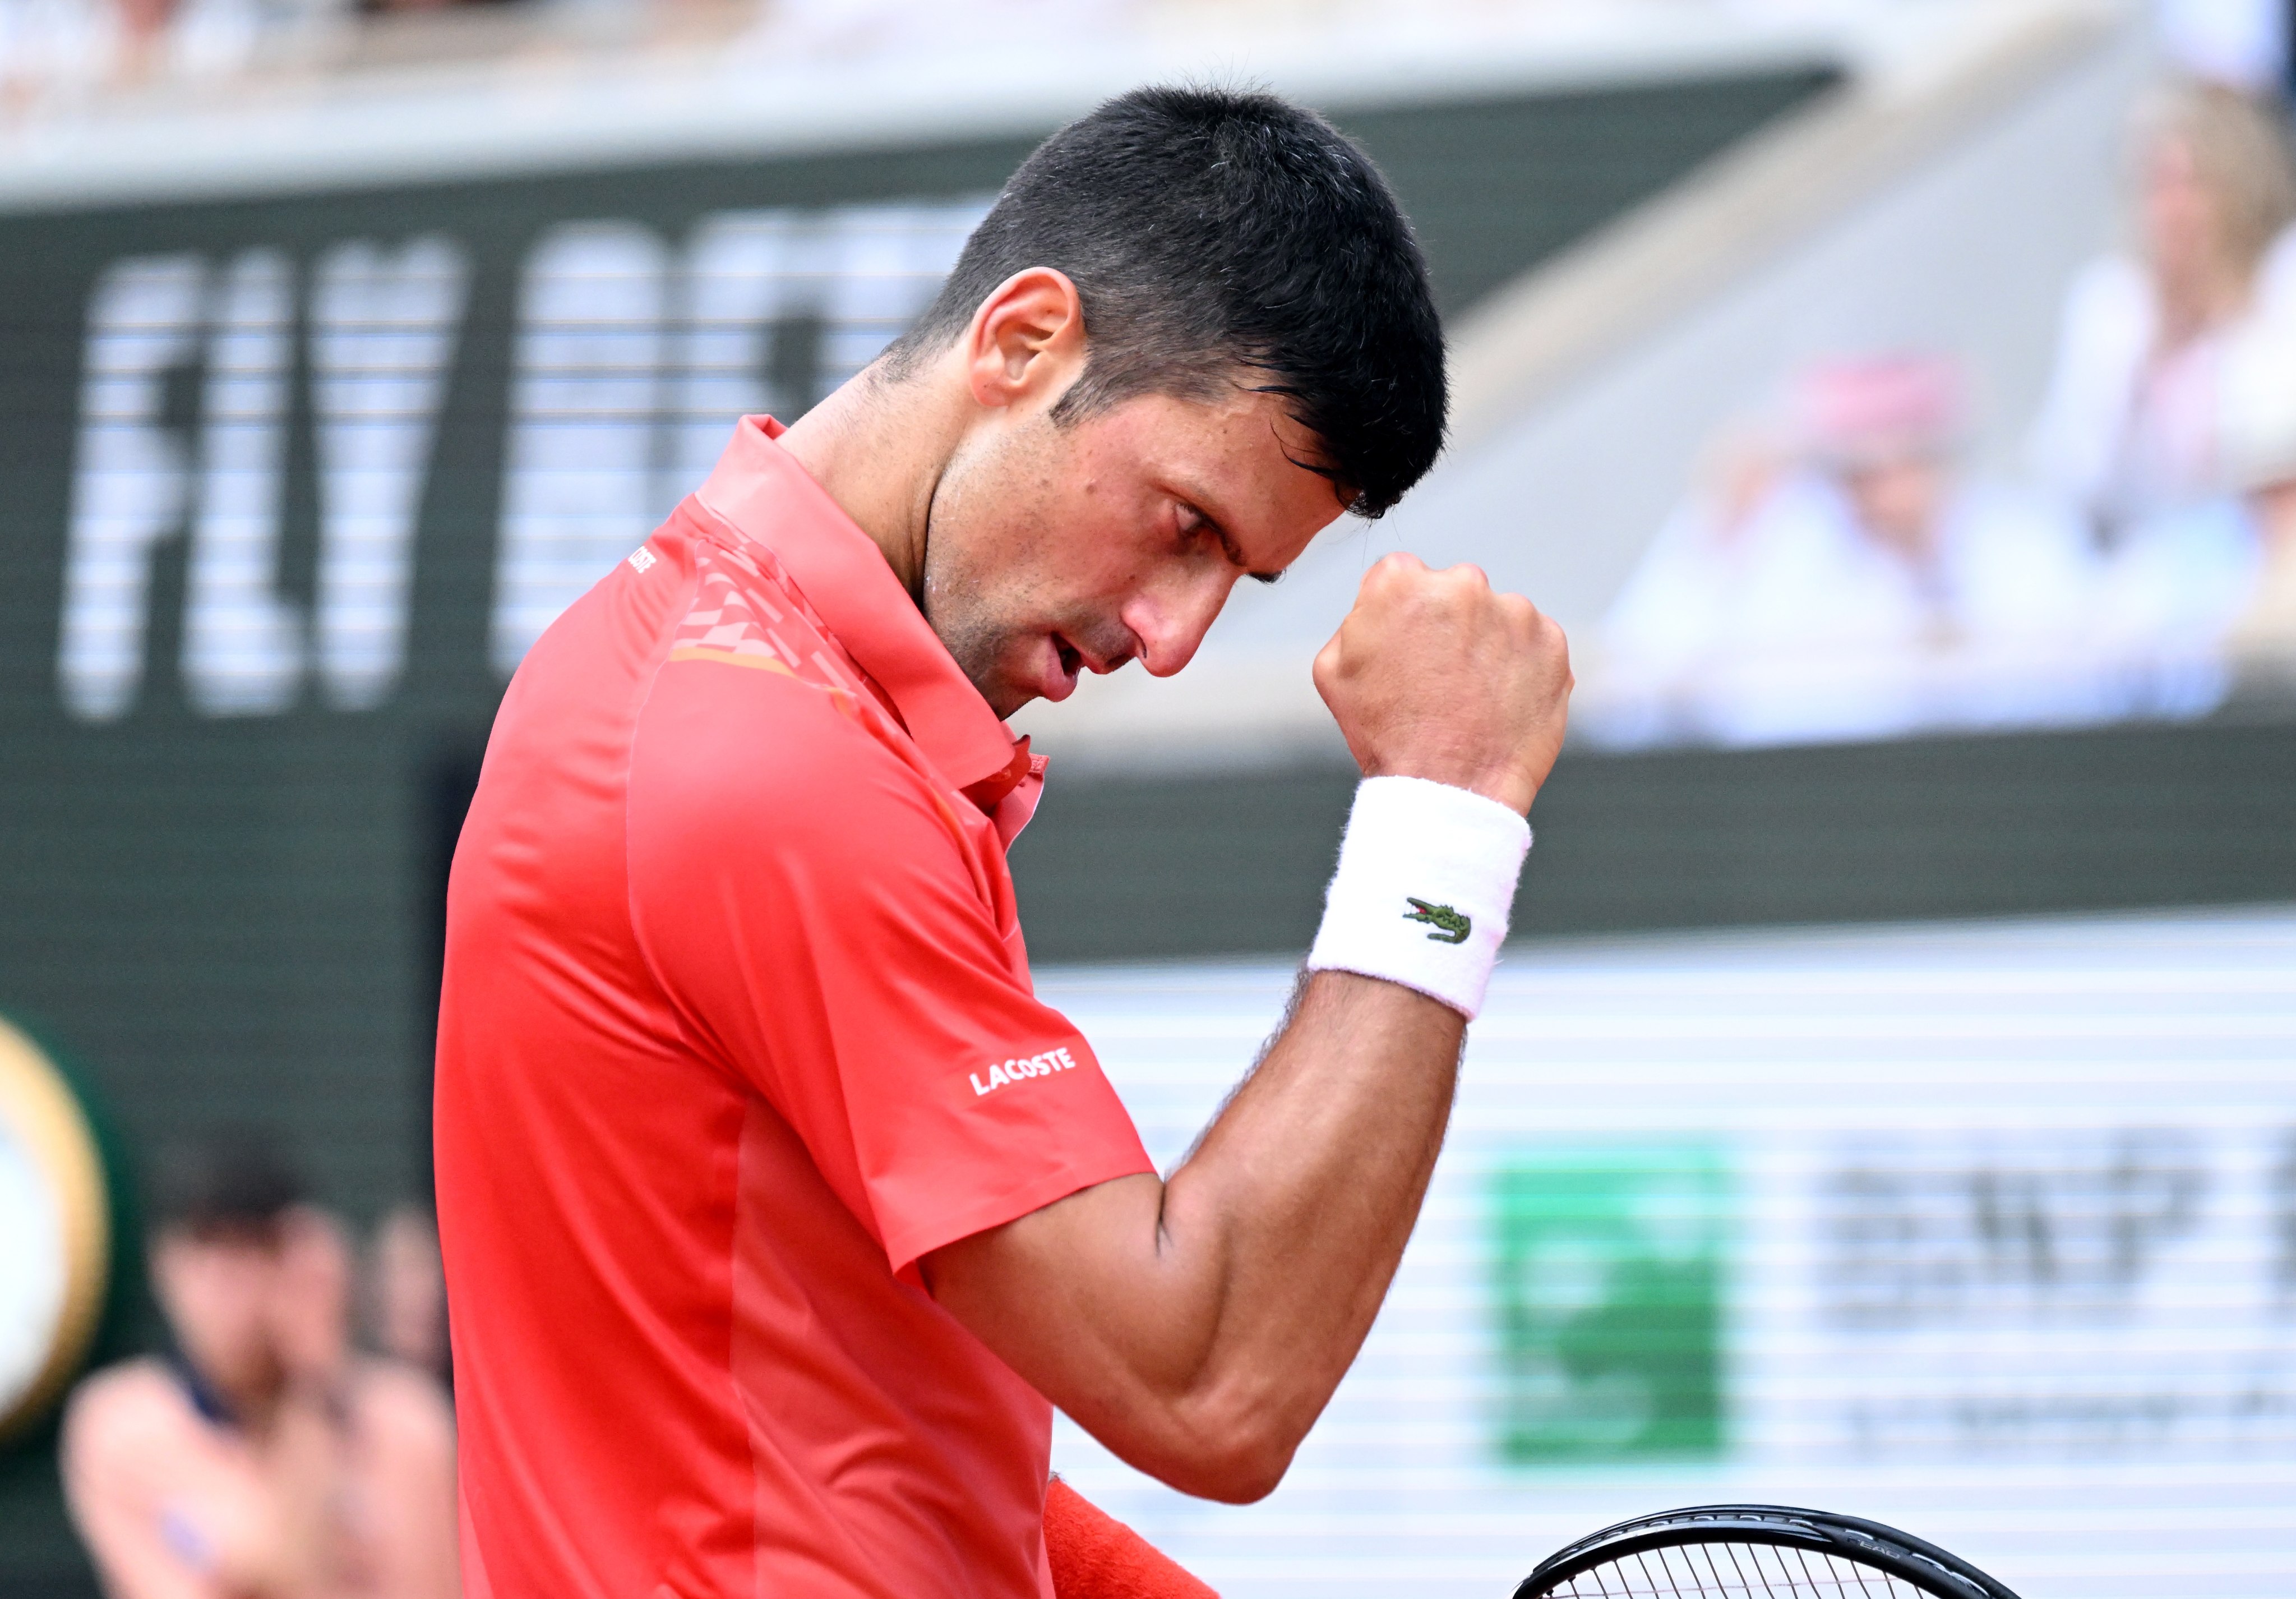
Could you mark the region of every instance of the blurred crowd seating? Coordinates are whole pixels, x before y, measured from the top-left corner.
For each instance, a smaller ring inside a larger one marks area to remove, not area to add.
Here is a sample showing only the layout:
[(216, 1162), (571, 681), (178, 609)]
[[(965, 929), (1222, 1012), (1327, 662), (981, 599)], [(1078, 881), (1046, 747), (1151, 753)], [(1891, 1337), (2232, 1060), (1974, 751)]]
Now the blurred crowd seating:
[(1612, 606), (1582, 672), (1584, 730), (1609, 744), (1774, 744), (1895, 736), (1933, 729), (2050, 725), (2208, 714), (2244, 698), (2284, 702), (2296, 688), (2296, 162), (2286, 103), (2268, 81), (2249, 87), (2189, 78), (2163, 86), (2136, 112), (2129, 137), (2128, 245), (2093, 260), (2067, 288), (2051, 382), (2018, 471), (1989, 481), (1971, 470), (1964, 375), (1948, 356), (1923, 351), (1846, 353), (1803, 370), (1780, 401), (1732, 426)]
[(391, 68), (509, 62), (534, 65), (601, 62), (610, 70), (650, 58), (736, 45), (777, 62), (933, 54), (994, 39), (1084, 45), (1144, 34), (1198, 42), (1269, 32), (1308, 42), (1365, 25), (1403, 25), (1434, 37), (1532, 27), (1568, 38), (1613, 27), (1663, 43), (1688, 25), (1778, 22), (1817, 29), (1920, 11), (1923, 0), (1423, 0), (1405, 11), (1382, 0), (0, 0), (0, 126), (44, 116), (97, 114), (136, 94), (240, 88), (251, 81), (296, 81)]

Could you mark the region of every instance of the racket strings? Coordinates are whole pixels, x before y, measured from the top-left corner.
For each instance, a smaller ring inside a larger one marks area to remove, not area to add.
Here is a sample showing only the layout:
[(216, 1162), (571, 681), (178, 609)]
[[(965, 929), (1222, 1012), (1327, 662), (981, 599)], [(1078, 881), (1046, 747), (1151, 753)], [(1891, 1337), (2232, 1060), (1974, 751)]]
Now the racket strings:
[(1668, 1546), (1626, 1555), (1581, 1573), (1546, 1591), (1549, 1599), (1928, 1599), (1921, 1589), (1890, 1574), (1823, 1552), (1748, 1543), (1704, 1543)]

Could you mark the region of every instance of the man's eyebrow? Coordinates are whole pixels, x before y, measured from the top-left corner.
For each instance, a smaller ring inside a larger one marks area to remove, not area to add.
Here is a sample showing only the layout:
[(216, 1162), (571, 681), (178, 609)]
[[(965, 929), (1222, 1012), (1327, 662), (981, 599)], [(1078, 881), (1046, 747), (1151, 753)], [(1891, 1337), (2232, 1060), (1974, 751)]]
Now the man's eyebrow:
[(1216, 532), (1226, 558), (1234, 565), (1243, 569), (1246, 576), (1261, 584), (1271, 585), (1279, 581), (1284, 574), (1283, 571), (1267, 572), (1251, 569), (1240, 548), (1235, 543), (1224, 524), (1199, 507), (1198, 511)]

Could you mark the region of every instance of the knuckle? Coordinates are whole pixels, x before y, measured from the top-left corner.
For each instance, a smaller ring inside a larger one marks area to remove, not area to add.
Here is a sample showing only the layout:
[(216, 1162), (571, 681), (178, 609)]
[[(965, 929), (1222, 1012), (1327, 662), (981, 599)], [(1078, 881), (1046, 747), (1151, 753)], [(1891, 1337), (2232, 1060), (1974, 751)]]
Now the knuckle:
[(1371, 567), (1363, 578), (1360, 593), (1364, 598), (1377, 602), (1390, 602), (1398, 593), (1406, 594), (1416, 586), (1414, 580), (1424, 573), (1423, 565), (1407, 554), (1397, 552), (1382, 557)]

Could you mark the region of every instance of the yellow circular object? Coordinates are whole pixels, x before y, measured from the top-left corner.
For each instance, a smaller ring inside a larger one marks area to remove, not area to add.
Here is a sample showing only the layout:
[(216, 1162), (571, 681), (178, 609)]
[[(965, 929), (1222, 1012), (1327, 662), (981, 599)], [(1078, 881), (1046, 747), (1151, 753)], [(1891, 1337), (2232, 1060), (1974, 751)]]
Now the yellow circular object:
[(111, 1219), (102, 1156), (86, 1114), (62, 1072), (31, 1039), (0, 1018), (0, 1439), (21, 1430), (47, 1413), (74, 1378), (87, 1355), (101, 1315), (111, 1258)]

